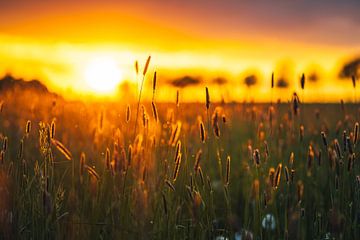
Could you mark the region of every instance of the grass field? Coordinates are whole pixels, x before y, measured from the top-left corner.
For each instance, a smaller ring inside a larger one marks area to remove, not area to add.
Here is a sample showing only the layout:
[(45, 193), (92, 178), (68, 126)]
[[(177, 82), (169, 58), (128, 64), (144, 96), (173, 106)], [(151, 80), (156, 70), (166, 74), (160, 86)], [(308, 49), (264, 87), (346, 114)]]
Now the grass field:
[(360, 168), (358, 163), (359, 145), (359, 130), (358, 123), (360, 110), (357, 104), (300, 104), (296, 98), (288, 103), (259, 104), (247, 103), (227, 103), (217, 104), (211, 102), (211, 91), (207, 102), (204, 88), (204, 103), (141, 103), (139, 109), (138, 126), (135, 128), (137, 104), (129, 106), (126, 102), (98, 103), (69, 102), (27, 92), (2, 95), (0, 122), (1, 163), (0, 172), (0, 237), (6, 239), (360, 239)]

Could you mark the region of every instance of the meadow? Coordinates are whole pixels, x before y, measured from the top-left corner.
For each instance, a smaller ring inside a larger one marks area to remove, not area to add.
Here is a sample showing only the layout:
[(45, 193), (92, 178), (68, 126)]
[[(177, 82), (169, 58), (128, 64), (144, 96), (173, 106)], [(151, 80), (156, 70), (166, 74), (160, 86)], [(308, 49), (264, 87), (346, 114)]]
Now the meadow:
[[(290, 94), (288, 102), (258, 103), (245, 102), (241, 103), (211, 102), (217, 89), (205, 88), (199, 94), (205, 96), (202, 103), (134, 101), (102, 102), (69, 101), (28, 91), (10, 91), (1, 95), (0, 134), (1, 161), (0, 172), (0, 239), (237, 239), (360, 239), (360, 206), (359, 125), (360, 109), (357, 104), (342, 102), (331, 104), (305, 104), (300, 97)], [(156, 83), (153, 90), (156, 96)]]

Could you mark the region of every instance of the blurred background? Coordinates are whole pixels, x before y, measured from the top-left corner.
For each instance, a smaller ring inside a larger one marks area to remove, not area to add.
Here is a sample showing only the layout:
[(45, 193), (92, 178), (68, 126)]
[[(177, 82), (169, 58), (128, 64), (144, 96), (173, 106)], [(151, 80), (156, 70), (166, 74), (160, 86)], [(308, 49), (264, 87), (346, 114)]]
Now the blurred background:
[[(148, 56), (152, 56), (149, 70), (145, 80), (144, 98), (150, 99), (153, 72), (157, 70), (158, 82), (157, 101), (170, 101), (176, 98), (176, 91), (180, 90), (181, 102), (203, 101), (203, 88), (208, 85), (214, 100), (239, 101), (268, 101), (272, 98), (286, 100), (291, 96), (292, 92), (300, 90), (300, 79), (303, 72), (306, 77), (305, 91), (306, 101), (321, 102), (356, 101), (356, 91), (353, 86), (352, 77), (360, 78), (360, 17), (358, 13), (360, 2), (353, 0), (339, 1), (331, 0), (275, 1), (208, 1), (200, 0), (164, 1), (160, 0), (148, 1), (143, 0), (127, 1), (105, 0), (69, 1), (12, 0), (14, 1), (0, 1), (0, 76), (29, 80), (37, 79), (51, 90), (69, 99), (89, 98), (103, 98), (116, 99), (136, 95), (137, 82), (141, 81), (142, 69)], [(134, 62), (139, 60), (140, 76), (136, 76)], [(271, 91), (271, 77), (273, 71), (275, 88)]]

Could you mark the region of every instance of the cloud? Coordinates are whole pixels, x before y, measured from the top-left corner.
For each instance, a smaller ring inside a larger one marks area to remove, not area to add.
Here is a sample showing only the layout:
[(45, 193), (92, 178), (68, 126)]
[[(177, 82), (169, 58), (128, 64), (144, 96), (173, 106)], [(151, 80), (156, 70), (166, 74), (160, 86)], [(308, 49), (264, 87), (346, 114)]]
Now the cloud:
[[(220, 37), (234, 39), (270, 37), (274, 39), (283, 38), (300, 42), (313, 42), (333, 44), (357, 44), (360, 37), (360, 15), (358, 11), (360, 7), (360, 0), (346, 0), (342, 1), (334, 0), (312, 0), (292, 1), (284, 0), (272, 1), (266, 0), (244, 1), (235, 0), (217, 1), (198, 0), (168, 1), (156, 0), (152, 1), (142, 0), (135, 0), (131, 2), (121, 2), (114, 0), (97, 1), (93, 0), (82, 0), (75, 2), (68, 0), (59, 1), (46, 4), (39, 0), (0, 1), (0, 21), (2, 25), (27, 21), (29, 16), (33, 16), (60, 11), (66, 12), (70, 9), (79, 9), (83, 12), (88, 10), (101, 9), (104, 13), (108, 10), (124, 10), (132, 16), (151, 16), (154, 21), (162, 24), (166, 23), (174, 29), (185, 30), (189, 33), (207, 37)], [(113, 22), (114, 27), (119, 25), (119, 22)], [(27, 12), (24, 16), (19, 10)], [(154, 12), (161, 12), (161, 14), (154, 14)]]

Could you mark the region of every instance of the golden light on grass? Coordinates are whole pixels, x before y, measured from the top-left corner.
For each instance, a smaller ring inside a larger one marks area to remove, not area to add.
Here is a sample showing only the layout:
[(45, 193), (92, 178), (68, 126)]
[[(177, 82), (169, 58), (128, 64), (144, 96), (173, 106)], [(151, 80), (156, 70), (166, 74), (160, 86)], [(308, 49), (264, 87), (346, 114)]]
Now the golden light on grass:
[(102, 94), (107, 94), (115, 92), (119, 84), (123, 79), (123, 73), (119, 66), (118, 62), (114, 58), (107, 56), (99, 56), (89, 61), (89, 63), (85, 66), (84, 73), (84, 78), (87, 84), (95, 93)]
[(183, 1), (179, 4), (156, 0), (124, 4), (109, 0), (59, 4), (40, 4), (35, 0), (19, 0), (0, 5), (0, 142), (0, 239), (56, 239), (64, 237), (86, 239), (239, 239), (356, 239), (360, 234), (360, 167), (358, 163), (360, 100), (357, 92), (360, 82), (360, 31), (356, 31), (356, 18), (349, 18), (360, 5), (325, 2), (313, 5), (310, 0), (300, 3), (273, 7), (262, 4), (220, 3)]

